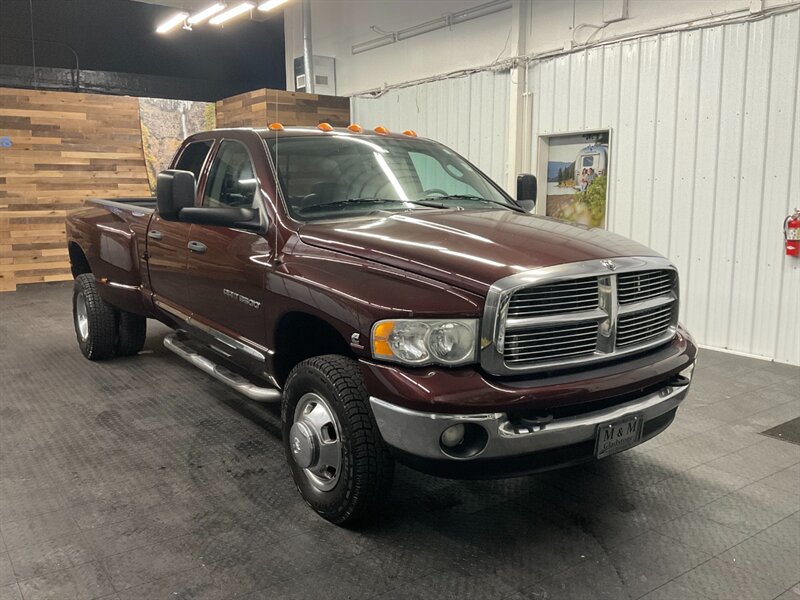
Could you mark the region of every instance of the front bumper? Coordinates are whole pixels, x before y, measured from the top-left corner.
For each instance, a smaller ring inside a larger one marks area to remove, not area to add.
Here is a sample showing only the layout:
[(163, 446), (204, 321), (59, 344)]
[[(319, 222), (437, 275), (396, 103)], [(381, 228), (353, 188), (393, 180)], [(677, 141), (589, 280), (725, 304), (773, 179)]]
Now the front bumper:
[[(677, 376), (662, 388), (629, 401), (599, 410), (539, 423), (516, 419), (507, 412), (475, 414), (449, 414), (422, 412), (398, 406), (374, 397), (370, 398), (372, 409), (383, 438), (400, 460), (419, 470), (439, 475), (461, 478), (492, 478), (533, 472), (577, 463), (592, 459), (598, 428), (602, 425), (636, 416), (642, 418), (642, 434), (637, 444), (650, 439), (662, 431), (671, 423), (677, 408), (687, 395), (690, 382), (688, 378)], [(487, 433), (481, 450), (468, 457), (457, 457), (447, 452), (440, 442), (442, 434), (447, 428), (458, 424), (477, 425)]]

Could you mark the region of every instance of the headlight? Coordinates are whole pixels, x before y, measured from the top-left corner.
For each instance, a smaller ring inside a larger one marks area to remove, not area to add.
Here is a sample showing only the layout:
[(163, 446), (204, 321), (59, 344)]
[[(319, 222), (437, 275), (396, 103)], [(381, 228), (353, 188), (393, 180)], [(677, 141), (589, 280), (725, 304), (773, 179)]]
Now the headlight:
[(476, 358), (478, 320), (472, 319), (423, 320), (400, 319), (378, 321), (372, 328), (371, 343), (373, 357), (413, 365), (436, 363), (447, 365), (458, 365), (474, 362)]

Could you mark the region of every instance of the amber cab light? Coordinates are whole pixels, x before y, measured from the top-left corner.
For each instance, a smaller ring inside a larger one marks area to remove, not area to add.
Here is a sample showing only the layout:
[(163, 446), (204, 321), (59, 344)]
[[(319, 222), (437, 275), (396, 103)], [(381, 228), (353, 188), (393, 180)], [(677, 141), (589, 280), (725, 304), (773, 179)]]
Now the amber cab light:
[(268, 125), (268, 129), (272, 131), (280, 131), (284, 130), (284, 126), (280, 123), (274, 122), (276, 123), (271, 123)]
[(374, 131), (379, 134), (387, 134), (390, 132), (389, 131), (386, 127), (382, 126), (377, 126), (379, 127), (375, 127)]
[(413, 137), (417, 137), (417, 133), (413, 130), (408, 129), (408, 130), (403, 131), (403, 134), (407, 136)]
[(321, 131), (325, 132), (329, 132), (333, 130), (334, 128), (329, 123), (325, 122), (322, 123), (321, 123), (317, 126)]
[(346, 128), (350, 131), (356, 133), (361, 133), (363, 130), (361, 126), (356, 124), (351, 124)]

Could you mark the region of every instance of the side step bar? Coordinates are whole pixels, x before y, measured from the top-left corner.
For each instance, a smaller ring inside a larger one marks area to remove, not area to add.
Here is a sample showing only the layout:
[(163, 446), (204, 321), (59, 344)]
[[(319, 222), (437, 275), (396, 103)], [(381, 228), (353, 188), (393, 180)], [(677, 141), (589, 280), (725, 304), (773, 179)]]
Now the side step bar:
[(282, 392), (276, 388), (259, 387), (244, 377), (220, 365), (201, 355), (180, 339), (180, 335), (176, 332), (165, 336), (163, 343), (165, 347), (185, 360), (213, 377), (219, 381), (255, 401), (264, 402), (280, 401), (282, 397)]

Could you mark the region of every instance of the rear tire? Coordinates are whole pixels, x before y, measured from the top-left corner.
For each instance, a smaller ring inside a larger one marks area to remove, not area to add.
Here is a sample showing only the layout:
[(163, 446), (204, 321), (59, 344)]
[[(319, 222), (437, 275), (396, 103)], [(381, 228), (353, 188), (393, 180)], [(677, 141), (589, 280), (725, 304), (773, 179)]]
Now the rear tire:
[(94, 275), (89, 272), (78, 276), (75, 280), (73, 288), (73, 319), (78, 343), (82, 353), (88, 359), (94, 361), (104, 360), (113, 357), (117, 330), (115, 310), (100, 297)]
[(147, 326), (147, 322), (146, 318), (140, 315), (119, 310), (118, 315), (117, 337), (115, 350), (116, 356), (132, 356), (138, 354), (144, 346), (146, 338)]
[(379, 514), (393, 482), (394, 462), (381, 437), (369, 404), (369, 397), (358, 365), (353, 359), (337, 355), (325, 355), (303, 361), (294, 368), (287, 379), (282, 404), (282, 417), (284, 448), (297, 487), (305, 501), (322, 517), (338, 525), (353, 526), (374, 520)]

